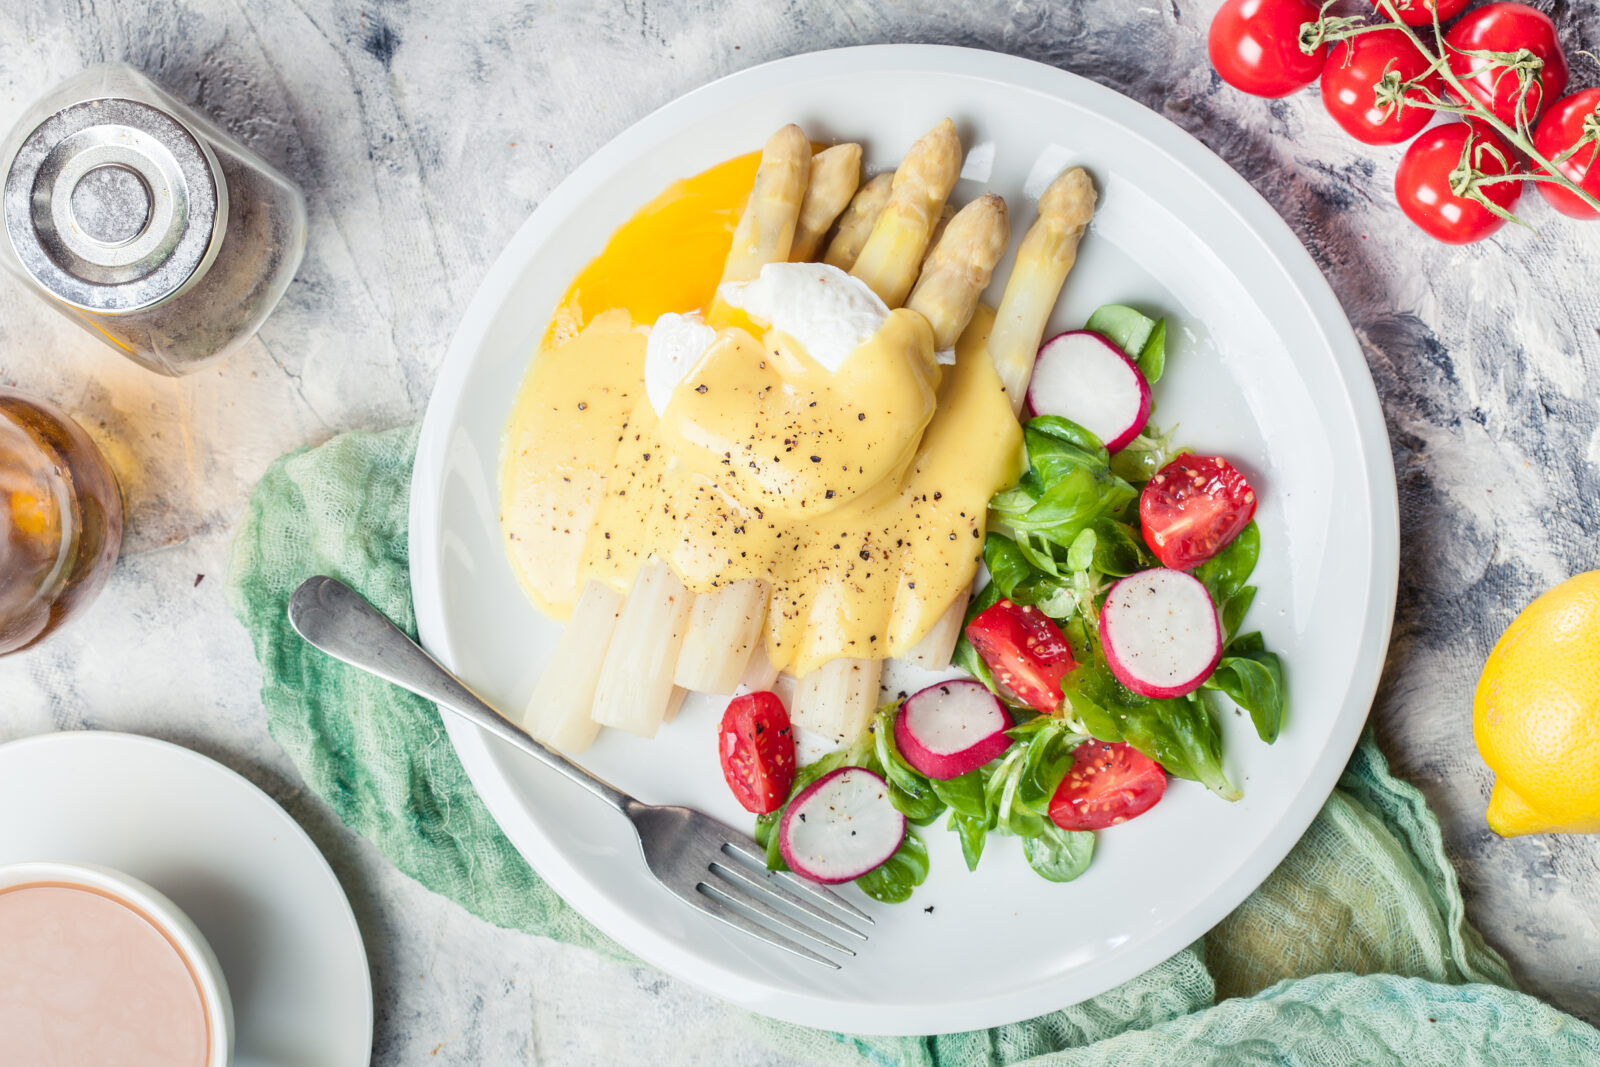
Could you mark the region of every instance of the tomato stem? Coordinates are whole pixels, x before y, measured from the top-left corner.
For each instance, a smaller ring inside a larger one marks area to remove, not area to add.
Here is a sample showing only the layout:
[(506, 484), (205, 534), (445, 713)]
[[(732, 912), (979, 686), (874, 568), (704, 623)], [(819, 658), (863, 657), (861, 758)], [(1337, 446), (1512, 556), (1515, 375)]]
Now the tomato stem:
[[(1435, 97), (1433, 101), (1411, 100), (1409, 104), (1475, 118), (1496, 131), (1511, 145), (1537, 164), (1545, 173), (1541, 175), (1533, 174), (1507, 175), (1500, 180), (1530, 180), (1553, 181), (1571, 192), (1596, 211), (1600, 211), (1600, 200), (1571, 179), (1534, 147), (1525, 119), (1526, 99), (1533, 81), (1522, 81), (1519, 86), (1518, 107), (1519, 128), (1513, 128), (1468, 91), (1463, 81), (1444, 58), (1448, 50), (1467, 55), (1517, 58), (1513, 53), (1467, 52), (1452, 48), (1444, 39), (1436, 8), (1432, 9), (1436, 51), (1424, 44), (1417, 33), (1400, 19), (1393, 0), (1377, 0), (1378, 5), (1391, 20), (1391, 25), (1404, 33), (1439, 73), (1462, 104), (1449, 104)], [(1591, 122), (1596, 143), (1600, 143), (1600, 112), (1585, 121), (1585, 140), (1591, 136)], [(1482, 202), (1496, 215), (1525, 226), (1519, 218), (1485, 198)], [(1462, 159), (1470, 153), (1474, 139), (1470, 137)], [(1452, 173), (1451, 182), (1454, 189), (1456, 175)], [(1534, 59), (1542, 68), (1542, 60)]]

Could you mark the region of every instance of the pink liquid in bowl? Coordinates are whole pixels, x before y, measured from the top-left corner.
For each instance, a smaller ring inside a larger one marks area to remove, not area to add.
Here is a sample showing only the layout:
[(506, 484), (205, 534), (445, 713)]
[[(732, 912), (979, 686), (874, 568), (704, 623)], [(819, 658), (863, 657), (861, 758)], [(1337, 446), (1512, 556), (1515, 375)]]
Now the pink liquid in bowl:
[(164, 932), (130, 904), (91, 888), (55, 883), (36, 883), (0, 889), (0, 1065), (47, 1067), (205, 1067), (210, 1036), (200, 989), (192, 968)]

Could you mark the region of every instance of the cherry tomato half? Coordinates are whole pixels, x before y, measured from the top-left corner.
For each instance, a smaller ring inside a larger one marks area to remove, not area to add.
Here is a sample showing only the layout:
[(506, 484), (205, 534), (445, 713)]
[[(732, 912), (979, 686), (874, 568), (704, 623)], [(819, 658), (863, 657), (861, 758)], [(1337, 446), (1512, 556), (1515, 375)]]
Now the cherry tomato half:
[[(1468, 92), (1491, 110), (1498, 119), (1514, 128), (1518, 126), (1519, 102), (1522, 106), (1522, 119), (1531, 127), (1548, 104), (1554, 102), (1566, 88), (1569, 70), (1553, 21), (1544, 13), (1523, 3), (1501, 2), (1481, 7), (1464, 16), (1445, 36), (1450, 70), (1463, 81)], [(1517, 71), (1486, 57), (1461, 54), (1472, 50), (1514, 54), (1526, 49), (1539, 64), (1536, 77), (1531, 80), (1524, 101)]]
[[(1556, 167), (1592, 196), (1600, 198), (1600, 88), (1591, 88), (1570, 95), (1556, 102), (1539, 123), (1533, 142), (1539, 154), (1551, 161), (1587, 137), (1587, 142)], [(1600, 217), (1600, 213), (1569, 190), (1551, 182), (1537, 182), (1537, 187), (1551, 205), (1558, 211), (1574, 218), (1589, 219)]]
[(728, 706), (722, 718), (719, 733), (719, 759), (728, 785), (741, 805), (748, 811), (759, 814), (775, 811), (787, 800), (796, 772), (795, 744), (789, 717), (781, 701), (774, 693), (762, 691), (738, 696)]
[[(1428, 129), (1409, 146), (1397, 169), (1395, 183), (1397, 201), (1407, 217), (1426, 232), (1444, 243), (1463, 244), (1477, 241), (1497, 231), (1505, 222), (1479, 202), (1456, 195), (1452, 188), (1452, 175), (1459, 171), (1470, 133), (1472, 140), (1471, 159), (1482, 173), (1493, 175), (1511, 173), (1521, 169), (1509, 147), (1497, 134), (1479, 122), (1458, 122)], [(1521, 196), (1523, 182), (1504, 182), (1481, 187), (1488, 199), (1509, 211)]]
[(1161, 799), (1167, 785), (1166, 774), (1159, 764), (1128, 744), (1087, 741), (1074, 750), (1074, 761), (1053, 795), (1049, 807), (1049, 816), (1056, 825), (1065, 830), (1097, 830), (1123, 823), (1147, 811)]
[(1209, 26), (1208, 47), (1211, 63), (1223, 80), (1235, 88), (1254, 95), (1274, 98), (1288, 95), (1314, 82), (1326, 62), (1328, 48), (1324, 44), (1308, 55), (1299, 45), (1303, 25), (1320, 19), (1319, 5), (1308, 0), (1226, 0)]
[[(1359, 141), (1369, 144), (1394, 144), (1408, 140), (1427, 126), (1435, 112), (1422, 106), (1410, 106), (1409, 101), (1427, 99), (1419, 88), (1406, 92), (1407, 107), (1394, 102), (1382, 107), (1377, 102), (1377, 87), (1392, 71), (1402, 83), (1426, 76), (1431, 64), (1404, 32), (1393, 28), (1364, 33), (1335, 45), (1321, 76), (1321, 95), (1325, 108), (1344, 130)], [(1436, 97), (1441, 93), (1442, 78), (1436, 72), (1424, 81)]]
[[(1437, 4), (1432, 0), (1394, 0), (1394, 4), (1402, 22), (1411, 26), (1431, 26), (1434, 18), (1433, 9), (1438, 7), (1438, 20), (1441, 24), (1448, 21), (1465, 9), (1472, 0), (1440, 0)], [(1389, 14), (1378, 0), (1373, 0), (1374, 7), (1382, 14)]]
[(1047, 714), (1056, 711), (1063, 699), (1061, 680), (1075, 665), (1070, 646), (1055, 623), (1035, 607), (1018, 605), (1003, 598), (966, 625), (965, 634), (977, 653), (990, 668), (1005, 697)]
[(1242, 473), (1221, 457), (1182, 455), (1162, 468), (1146, 485), (1140, 496), (1139, 510), (1144, 539), (1161, 563), (1172, 570), (1188, 570), (1212, 558), (1247, 526), (1256, 511), (1256, 494)]

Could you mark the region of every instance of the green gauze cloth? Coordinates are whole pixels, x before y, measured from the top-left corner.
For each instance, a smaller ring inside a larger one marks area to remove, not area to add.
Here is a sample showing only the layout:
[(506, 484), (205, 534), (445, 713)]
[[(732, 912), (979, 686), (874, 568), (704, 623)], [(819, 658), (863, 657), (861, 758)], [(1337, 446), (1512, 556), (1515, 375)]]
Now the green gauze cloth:
[[(1138, 1065), (1192, 1062), (1315, 1064), (1600, 1064), (1600, 1032), (1514, 990), (1506, 965), (1466, 922), (1456, 877), (1445, 857), (1439, 828), (1416, 789), (1394, 778), (1368, 736), (1305, 837), (1259, 889), (1206, 937), (1145, 974), (1091, 1000), (1037, 1018), (984, 1031), (928, 1037), (864, 1037), (835, 1034), (750, 1016), (751, 1028), (793, 1063), (951, 1065), (1039, 1063)], [(314, 791), (407, 874), (495, 924), (589, 946), (623, 960), (629, 958), (546, 887), (499, 830), (469, 782), (431, 704), (319, 653), (294, 634), (284, 615), (290, 593), (308, 576), (328, 573), (354, 586), (407, 631), (416, 632), (408, 579), (407, 508), (417, 430), (405, 428), (379, 434), (351, 433), (275, 461), (255, 491), (235, 537), (227, 593), (260, 658), (269, 728)]]

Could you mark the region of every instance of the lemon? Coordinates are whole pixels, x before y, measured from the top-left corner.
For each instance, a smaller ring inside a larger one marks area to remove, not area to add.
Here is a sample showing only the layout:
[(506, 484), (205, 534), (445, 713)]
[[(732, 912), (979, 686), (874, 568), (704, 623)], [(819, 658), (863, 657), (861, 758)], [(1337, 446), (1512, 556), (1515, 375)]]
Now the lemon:
[(1520, 613), (1496, 643), (1482, 671), (1474, 699), (1474, 736), (1479, 752), (1496, 777), (1486, 815), (1489, 828), (1503, 836), (1548, 832), (1600, 833), (1600, 571), (1591, 571), (1566, 580), (1539, 597)]

